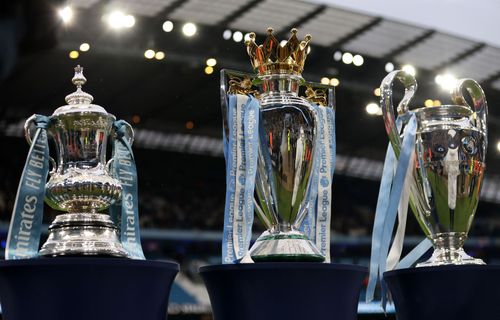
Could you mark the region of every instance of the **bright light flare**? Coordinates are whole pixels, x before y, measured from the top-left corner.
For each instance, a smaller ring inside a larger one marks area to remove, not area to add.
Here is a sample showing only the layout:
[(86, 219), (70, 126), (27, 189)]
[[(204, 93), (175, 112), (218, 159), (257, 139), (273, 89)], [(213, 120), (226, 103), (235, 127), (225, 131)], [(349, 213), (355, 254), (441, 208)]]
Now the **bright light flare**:
[(107, 21), (110, 28), (118, 30), (119, 29), (128, 28), (132, 28), (135, 24), (135, 17), (131, 15), (127, 14), (125, 14), (121, 11), (116, 10), (110, 13), (107, 17)]
[(72, 59), (77, 59), (79, 56), (79, 52), (75, 50), (74, 50), (69, 53), (69, 57)]
[(206, 65), (210, 67), (214, 67), (217, 63), (217, 60), (214, 58), (210, 58), (206, 60)]
[(340, 82), (339, 79), (335, 78), (331, 78), (329, 83), (331, 84), (329, 85), (335, 86), (333, 87), (339, 86)]
[(205, 74), (209, 75), (213, 73), (214, 71), (213, 67), (209, 66), (206, 66), (204, 70)]
[(197, 27), (194, 23), (188, 22), (183, 25), (182, 30), (183, 34), (188, 37), (191, 37), (195, 35), (197, 31)]
[(416, 75), (416, 70), (414, 66), (407, 64), (402, 67), (402, 70), (408, 74), (414, 76)]
[(91, 46), (87, 43), (82, 43), (79, 48), (80, 51), (85, 52), (89, 51), (90, 47)]
[(223, 39), (227, 40), (231, 39), (232, 35), (232, 31), (228, 29), (226, 29), (223, 33)]
[(364, 58), (360, 55), (358, 54), (353, 57), (353, 61), (352, 61), (355, 66), (359, 66), (363, 65), (364, 61)]
[(71, 7), (67, 6), (63, 8), (58, 10), (58, 14), (62, 21), (66, 24), (72, 21), (74, 14), (74, 13)]
[(382, 111), (381, 109), (377, 103), (372, 102), (372, 103), (367, 104), (365, 110), (366, 108), (366, 112), (371, 115), (382, 115)]
[(388, 61), (385, 65), (385, 71), (388, 72), (388, 73), (393, 71), (394, 69), (395, 68), (393, 63), (389, 62)]
[(165, 53), (163, 51), (160, 51), (156, 52), (154, 56), (155, 58), (155, 59), (159, 60), (163, 60), (165, 57)]
[(243, 36), (242, 32), (238, 31), (236, 31), (234, 32), (232, 37), (235, 42), (240, 42), (242, 41), (244, 36)]
[(457, 84), (458, 80), (456, 77), (451, 74), (447, 74), (441, 75), (443, 74), (438, 74), (435, 78), (435, 82), (443, 89), (447, 91), (452, 91), (450, 90), (454, 89)]
[(173, 30), (174, 26), (173, 22), (168, 20), (163, 23), (162, 28), (164, 32), (171, 32)]
[(336, 61), (340, 61), (342, 58), (342, 52), (338, 51), (335, 51), (333, 55), (333, 59)]
[(156, 53), (155, 52), (154, 50), (150, 49), (149, 49), (144, 52), (144, 57), (147, 59), (152, 59), (154, 58)]
[(345, 52), (342, 56), (342, 62), (346, 64), (351, 64), (353, 61), (353, 55), (350, 53), (349, 52)]

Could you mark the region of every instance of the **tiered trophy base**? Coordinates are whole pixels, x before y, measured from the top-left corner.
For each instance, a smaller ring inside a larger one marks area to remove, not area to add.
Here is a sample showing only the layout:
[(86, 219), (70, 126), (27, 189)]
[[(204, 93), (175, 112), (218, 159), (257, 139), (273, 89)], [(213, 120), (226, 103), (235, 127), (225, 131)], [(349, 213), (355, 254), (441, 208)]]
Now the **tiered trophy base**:
[(128, 257), (119, 239), (118, 229), (107, 214), (91, 213), (68, 213), (58, 215), (49, 228), (49, 235), (47, 240), (40, 250), (40, 255), (45, 256), (80, 256), (84, 255), (101, 256)]
[(27, 320), (40, 319), (63, 320), (108, 320), (112, 319), (129, 320), (166, 320), (168, 301), (171, 286), (179, 268), (177, 263), (167, 262), (106, 258), (83, 257), (79, 258), (59, 257), (61, 258), (44, 258), (21, 260), (0, 261), (0, 300), (2, 304), (2, 318), (9, 320)]
[(322, 320), (326, 319), (345, 320), (357, 320), (357, 309), (360, 291), (363, 281), (367, 275), (367, 271), (364, 267), (348, 265), (307, 262), (269, 263), (263, 262), (252, 264), (222, 265), (207, 266), (200, 268), (200, 273), (206, 285), (210, 298), (214, 320), (275, 320), (279, 319), (294, 320)]
[(260, 235), (250, 250), (250, 255), (253, 261), (258, 262), (323, 262), (325, 258), (311, 241), (306, 236), (299, 232), (290, 230), (291, 231), (281, 231), (274, 233), (267, 231)]
[(398, 320), (446, 320), (469, 319), (498, 319), (500, 315), (500, 292), (498, 288), (500, 281), (500, 266), (486, 265), (460, 265), (454, 266), (447, 265), (436, 267), (425, 267), (395, 270), (384, 273), (384, 277), (394, 302)]

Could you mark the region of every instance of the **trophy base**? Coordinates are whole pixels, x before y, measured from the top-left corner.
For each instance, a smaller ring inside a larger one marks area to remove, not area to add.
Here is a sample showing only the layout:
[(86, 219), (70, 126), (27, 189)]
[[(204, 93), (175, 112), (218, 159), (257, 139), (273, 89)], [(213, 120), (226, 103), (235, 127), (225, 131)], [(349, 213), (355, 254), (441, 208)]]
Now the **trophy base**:
[(67, 213), (58, 215), (49, 228), (49, 236), (39, 253), (42, 256), (101, 256), (128, 257), (128, 254), (123, 247), (119, 239), (118, 230), (108, 215), (95, 213)]
[(480, 259), (474, 258), (470, 256), (461, 248), (456, 250), (442, 249), (435, 249), (430, 259), (424, 262), (416, 264), (416, 267), (427, 267), (449, 265), (485, 265), (484, 261)]
[(325, 258), (308, 238), (298, 231), (292, 231), (272, 233), (266, 230), (256, 241), (250, 251), (250, 256), (254, 262), (290, 262), (294, 261), (303, 262), (323, 262)]

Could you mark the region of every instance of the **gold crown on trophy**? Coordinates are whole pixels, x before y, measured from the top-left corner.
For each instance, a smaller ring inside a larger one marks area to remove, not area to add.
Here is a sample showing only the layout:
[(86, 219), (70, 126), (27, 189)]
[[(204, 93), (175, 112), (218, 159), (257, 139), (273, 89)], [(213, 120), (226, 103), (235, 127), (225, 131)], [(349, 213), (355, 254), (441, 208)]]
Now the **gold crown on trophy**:
[(273, 28), (267, 28), (267, 37), (262, 45), (256, 45), (255, 40), (256, 35), (253, 32), (249, 34), (249, 40), (245, 41), (247, 47), (247, 51), (250, 57), (253, 68), (257, 71), (259, 75), (282, 74), (293, 74), (300, 75), (303, 70), (305, 61), (308, 53), (309, 43), (311, 39), (311, 35), (306, 35), (303, 41), (299, 41), (297, 37), (297, 29), (293, 28), (291, 31), (291, 35), (287, 42), (282, 46), (273, 34)]

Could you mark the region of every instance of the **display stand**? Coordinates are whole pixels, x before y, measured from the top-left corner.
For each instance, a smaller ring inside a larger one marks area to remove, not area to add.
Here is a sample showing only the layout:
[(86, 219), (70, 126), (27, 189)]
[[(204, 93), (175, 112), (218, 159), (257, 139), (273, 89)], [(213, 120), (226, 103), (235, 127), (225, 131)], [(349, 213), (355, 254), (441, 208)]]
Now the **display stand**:
[(297, 263), (264, 263), (208, 266), (200, 268), (200, 274), (205, 282), (211, 301), (214, 320), (274, 320), (278, 319), (295, 320), (322, 320), (326, 319), (345, 320), (355, 320), (357, 316), (357, 310), (359, 295), (363, 280), (367, 275), (366, 268), (358, 266), (337, 264), (315, 263)]
[(450, 266), (428, 267), (395, 270), (384, 273), (384, 277), (394, 301), (398, 320), (446, 320), (469, 319), (500, 319), (500, 266), (463, 265), (465, 266)]
[(179, 270), (179, 264), (171, 262), (149, 261), (112, 258), (96, 258), (80, 257), (70, 258), (58, 257), (56, 258), (40, 258), (36, 259), (0, 261), (0, 299), (3, 318), (7, 320), (64, 320), (109, 320), (113, 319), (128, 320), (166, 320), (169, 294), (172, 283)]

